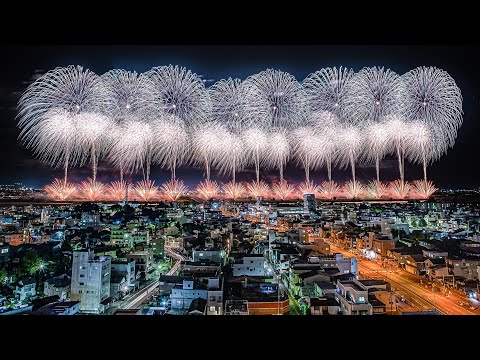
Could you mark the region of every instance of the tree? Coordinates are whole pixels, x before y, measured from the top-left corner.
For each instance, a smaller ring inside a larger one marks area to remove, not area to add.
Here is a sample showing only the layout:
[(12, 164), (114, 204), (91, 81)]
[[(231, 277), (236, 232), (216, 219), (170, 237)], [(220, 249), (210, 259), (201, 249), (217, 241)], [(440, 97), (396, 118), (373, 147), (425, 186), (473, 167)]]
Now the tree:
[(8, 280), (8, 275), (7, 271), (5, 267), (2, 267), (2, 269), (0, 269), (0, 286), (1, 286), (5, 285)]
[(413, 219), (411, 222), (411, 226), (415, 228), (418, 227), (418, 223), (417, 219)]
[(423, 218), (421, 218), (418, 223), (418, 226), (423, 228), (427, 226), (428, 225), (426, 220)]

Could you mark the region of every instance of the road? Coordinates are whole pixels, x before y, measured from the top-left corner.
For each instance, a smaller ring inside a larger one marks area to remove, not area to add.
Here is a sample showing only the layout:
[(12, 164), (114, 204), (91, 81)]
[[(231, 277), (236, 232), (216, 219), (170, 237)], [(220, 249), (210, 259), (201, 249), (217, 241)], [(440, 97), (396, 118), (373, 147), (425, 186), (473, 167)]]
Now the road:
[[(126, 299), (125, 298), (117, 308), (124, 309), (132, 309), (140, 307), (140, 305), (148, 300), (148, 298), (152, 296), (155, 290), (159, 285), (159, 281), (157, 280), (136, 292)], [(178, 260), (166, 275), (174, 275), (180, 267), (181, 261), (185, 260), (185, 257), (177, 253), (172, 249), (166, 246), (164, 250), (168, 255)]]
[[(346, 257), (356, 257), (358, 261), (358, 267), (359, 275), (369, 278), (382, 278), (391, 283), (392, 287), (397, 291), (403, 292), (408, 302), (417, 310), (425, 310), (434, 308), (446, 315), (480, 315), (480, 310), (470, 310), (465, 306), (461, 306), (459, 302), (468, 303), (468, 300), (457, 291), (452, 290), (450, 294), (445, 295), (442, 285), (435, 284), (437, 291), (433, 292), (430, 285), (426, 287), (427, 279), (417, 275), (409, 273), (402, 269), (387, 270), (377, 262), (365, 259), (344, 250), (334, 245), (330, 244), (332, 252), (337, 252), (341, 253)], [(423, 280), (423, 284), (419, 283)]]

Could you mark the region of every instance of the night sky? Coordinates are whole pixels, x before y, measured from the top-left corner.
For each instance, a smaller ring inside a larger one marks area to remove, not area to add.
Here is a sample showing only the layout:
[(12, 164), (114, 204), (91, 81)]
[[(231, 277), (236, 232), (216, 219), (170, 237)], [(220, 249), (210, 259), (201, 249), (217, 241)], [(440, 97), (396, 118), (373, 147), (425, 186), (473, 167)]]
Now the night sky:
[[(418, 66), (435, 66), (447, 71), (455, 80), (463, 95), (464, 123), (459, 131), (455, 147), (435, 163), (428, 168), (428, 176), (437, 186), (447, 188), (479, 187), (480, 181), (477, 175), (480, 125), (478, 119), (479, 72), (476, 68), (477, 59), (475, 46), (461, 46), (417, 45), (413, 46), (355, 45), (287, 45), (242, 45), (226, 46), (216, 45), (100, 46), (13, 46), (3, 46), (0, 69), (0, 154), (2, 161), (0, 171), (0, 183), (22, 182), (28, 186), (39, 187), (62, 175), (62, 171), (42, 164), (32, 157), (31, 152), (23, 149), (17, 139), (19, 132), (16, 126), (16, 104), (21, 94), (30, 83), (47, 71), (58, 66), (80, 65), (93, 71), (100, 75), (110, 69), (121, 68), (142, 73), (154, 66), (173, 64), (183, 66), (202, 76), (207, 87), (221, 78), (236, 77), (243, 79), (252, 74), (270, 68), (289, 72), (301, 81), (309, 74), (323, 67), (343, 66), (350, 67), (357, 71), (366, 66), (383, 66), (402, 74)], [(383, 180), (394, 180), (398, 174), (396, 158), (387, 158), (382, 163), (381, 176)], [(199, 181), (202, 176), (202, 169), (182, 168), (176, 174), (190, 186)], [(118, 176), (105, 162), (99, 165), (98, 179), (104, 181), (109, 181)], [(422, 175), (421, 166), (406, 163), (406, 180), (420, 179)], [(357, 167), (358, 178), (364, 181), (375, 177), (375, 170), (373, 165)], [(303, 171), (288, 163), (285, 177), (290, 181), (304, 179)], [(90, 176), (90, 168), (70, 169), (70, 181), (78, 181)], [(169, 178), (170, 174), (155, 167), (152, 171), (152, 178), (161, 182)], [(349, 178), (351, 172), (334, 170), (334, 180), (341, 182)], [(312, 179), (317, 182), (324, 181), (327, 172), (322, 169), (313, 173)], [(253, 180), (253, 168), (238, 175), (239, 180)], [(261, 177), (271, 181), (278, 173), (262, 171)], [(213, 172), (213, 179), (222, 179)]]

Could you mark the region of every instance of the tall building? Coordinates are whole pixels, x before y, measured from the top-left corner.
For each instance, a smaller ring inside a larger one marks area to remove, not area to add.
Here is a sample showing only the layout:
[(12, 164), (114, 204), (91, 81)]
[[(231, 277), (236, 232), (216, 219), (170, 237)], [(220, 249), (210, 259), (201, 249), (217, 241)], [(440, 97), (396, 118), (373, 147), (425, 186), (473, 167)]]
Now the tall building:
[(71, 287), (71, 301), (80, 301), (79, 311), (89, 313), (102, 313), (104, 309), (101, 302), (110, 296), (110, 285), (111, 257), (107, 256), (95, 256), (92, 250), (73, 251)]
[(316, 208), (315, 194), (304, 194), (304, 211), (308, 213), (313, 212), (317, 209)]

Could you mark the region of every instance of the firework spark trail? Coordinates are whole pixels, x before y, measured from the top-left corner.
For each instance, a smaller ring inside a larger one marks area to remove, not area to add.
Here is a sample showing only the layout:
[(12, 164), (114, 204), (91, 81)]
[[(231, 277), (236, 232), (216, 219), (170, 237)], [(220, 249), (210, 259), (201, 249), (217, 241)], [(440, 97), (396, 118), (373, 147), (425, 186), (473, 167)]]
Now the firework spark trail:
[(190, 138), (184, 121), (179, 118), (172, 116), (167, 116), (155, 122), (154, 127), (155, 148), (154, 155), (154, 160), (162, 167), (170, 170), (172, 180), (176, 178), (176, 171), (177, 167), (182, 165), (187, 162), (190, 151)]
[(345, 193), (349, 199), (354, 199), (361, 198), (364, 194), (365, 190), (362, 184), (357, 181), (353, 180), (349, 180), (346, 184), (345, 182), (343, 189)]
[(198, 196), (204, 200), (209, 200), (213, 198), (215, 198), (219, 196), (220, 189), (218, 184), (214, 181), (211, 181), (207, 179), (207, 180), (200, 182), (200, 183), (196, 188), (196, 192)]
[(157, 196), (158, 192), (158, 186), (155, 185), (155, 181), (153, 180), (143, 180), (139, 182), (135, 185), (135, 190), (137, 194), (143, 201), (147, 202), (154, 199)]
[(281, 200), (284, 200), (290, 198), (295, 191), (295, 188), (286, 181), (287, 180), (283, 180), (278, 183), (273, 184), (272, 189), (274, 194), (278, 196)]
[(88, 113), (86, 112), (78, 115), (78, 123), (81, 128), (79, 139), (80, 145), (79, 147), (85, 159), (90, 157), (92, 165), (92, 180), (94, 184), (96, 180), (98, 162), (99, 158), (109, 152), (112, 145), (111, 138), (107, 135), (109, 131), (115, 127), (115, 123), (111, 118), (95, 113)]
[(420, 180), (416, 180), (415, 182), (414, 180), (413, 187), (414, 187), (413, 191), (416, 196), (421, 199), (427, 199), (438, 190), (433, 184), (431, 181)]
[(255, 167), (256, 177), (257, 184), (260, 182), (260, 165), (264, 157), (265, 157), (268, 145), (268, 137), (266, 133), (259, 128), (253, 127), (242, 133), (243, 142), (246, 150), (245, 155), (247, 159), (247, 163), (253, 163)]
[(387, 193), (387, 185), (383, 183), (378, 180), (373, 180), (375, 181), (370, 181), (367, 186), (366, 191), (371, 197), (375, 199), (379, 199), (386, 195)]
[(385, 119), (385, 123), (386, 129), (388, 136), (389, 151), (397, 154), (400, 177), (400, 179), (403, 183), (404, 179), (404, 161), (405, 155), (408, 151), (407, 144), (409, 133), (409, 123), (404, 120), (401, 116), (387, 116)]
[(226, 128), (223, 124), (216, 122), (209, 122), (204, 124), (203, 124), (198, 128), (193, 131), (194, 135), (192, 137), (192, 162), (196, 165), (205, 165), (206, 180), (210, 180), (211, 167), (216, 158), (223, 156), (222, 139), (229, 135)]
[(143, 173), (144, 180), (148, 181), (150, 176), (150, 171), (154, 149), (154, 140), (152, 128), (150, 124), (134, 117), (130, 117), (118, 126), (118, 132), (117, 140), (113, 145), (108, 155), (110, 160), (114, 166), (123, 170), (123, 172), (134, 173), (141, 169)]
[(153, 100), (152, 105), (154, 109), (160, 111), (168, 117), (172, 116), (183, 121), (189, 127), (193, 127), (208, 120), (211, 112), (211, 104), (209, 100), (209, 96), (202, 80), (198, 75), (185, 68), (176, 66), (169, 65), (165, 66), (155, 67), (143, 74), (151, 83), (149, 87), (152, 91), (150, 95)]
[(463, 121), (462, 98), (461, 92), (454, 80), (446, 71), (433, 67), (424, 67), (422, 66), (412, 70), (402, 76), (406, 90), (404, 116), (409, 120), (417, 120), (425, 123), (437, 132), (436, 137), (443, 139), (448, 147), (453, 147), (458, 130)]
[(76, 185), (63, 181), (59, 179), (55, 179), (53, 182), (45, 187), (45, 190), (48, 196), (54, 199), (57, 199), (62, 201), (66, 200), (76, 192)]
[(340, 145), (338, 150), (336, 154), (336, 160), (340, 168), (345, 168), (350, 166), (352, 174), (352, 186), (356, 185), (357, 183), (356, 179), (355, 166), (357, 160), (361, 155), (364, 148), (364, 142), (359, 129), (358, 126), (352, 125), (346, 125), (341, 128), (341, 132), (339, 135)]
[(21, 138), (27, 148), (31, 148), (36, 156), (42, 161), (56, 167), (62, 166), (64, 170), (64, 184), (67, 185), (68, 170), (69, 166), (82, 165), (82, 155), (79, 151), (78, 141), (80, 129), (78, 122), (78, 117), (64, 110), (58, 109), (52, 109), (44, 114), (44, 119), (40, 122), (33, 126), (27, 131), (21, 133)]
[(254, 198), (263, 197), (267, 197), (270, 193), (270, 187), (263, 181), (253, 181), (251, 182), (246, 184), (246, 188), (247, 192), (253, 196)]
[(389, 192), (392, 196), (393, 198), (398, 199), (404, 199), (408, 196), (410, 189), (410, 185), (408, 182), (401, 179), (399, 179), (394, 181), (389, 184)]
[(115, 181), (108, 185), (107, 186), (107, 191), (109, 194), (111, 199), (115, 200), (116, 201), (120, 201), (124, 200), (127, 194), (127, 190), (129, 193), (129, 187), (128, 185), (125, 181), (121, 180), (119, 181)]
[(423, 168), (424, 182), (427, 182), (427, 165), (432, 162), (440, 158), (447, 149), (447, 144), (444, 138), (435, 137), (436, 133), (432, 130), (430, 126), (423, 122), (418, 120), (411, 123), (408, 131), (408, 135), (406, 141), (406, 148), (409, 150), (406, 155), (409, 160), (413, 163), (421, 163)]
[(95, 201), (99, 200), (103, 196), (105, 192), (105, 188), (104, 184), (101, 183), (90, 178), (86, 179), (88, 180), (82, 182), (81, 185), (81, 189), (83, 194), (83, 198), (88, 200), (91, 201)]
[(325, 198), (330, 200), (339, 195), (341, 190), (341, 188), (336, 182), (332, 181), (324, 181), (319, 188), (319, 193), (320, 197)]
[(292, 132), (292, 140), (294, 148), (293, 152), (297, 163), (303, 167), (305, 172), (305, 178), (308, 183), (310, 180), (310, 171), (316, 168), (318, 164), (318, 135), (314, 127), (301, 127)]
[(188, 188), (183, 184), (185, 183), (181, 180), (175, 179), (171, 179), (170, 181), (163, 184), (162, 183), (162, 188), (165, 194), (170, 201), (176, 201), (188, 191)]
[(290, 143), (288, 139), (286, 130), (279, 128), (274, 128), (268, 135), (268, 142), (264, 159), (265, 165), (268, 168), (278, 168), (280, 176), (280, 181), (283, 181), (283, 170), (287, 163), (290, 156)]
[(340, 128), (338, 117), (327, 111), (318, 111), (311, 114), (309, 121), (315, 128), (316, 141), (312, 145), (312, 150), (315, 155), (316, 166), (324, 166), (327, 168), (328, 180), (332, 182), (332, 168), (335, 155), (338, 150), (338, 135)]
[(217, 158), (215, 162), (215, 166), (219, 169), (219, 174), (231, 174), (233, 183), (235, 183), (236, 179), (236, 172), (241, 171), (245, 167), (246, 161), (245, 152), (245, 148), (243, 140), (240, 136), (234, 133), (230, 132), (223, 137), (221, 145), (223, 151), (222, 155)]
[(212, 121), (223, 124), (227, 127), (228, 130), (234, 133), (239, 134), (252, 125), (251, 120), (248, 115), (247, 102), (245, 94), (246, 88), (240, 79), (236, 79), (228, 78), (227, 80), (223, 79), (217, 82), (207, 89), (210, 96), (212, 109), (211, 113)]
[(246, 96), (247, 113), (251, 118), (254, 125), (269, 129), (272, 127), (279, 127), (292, 130), (303, 124), (308, 114), (309, 109), (307, 96), (303, 87), (293, 76), (285, 72), (268, 69), (246, 79), (244, 83)]
[(243, 196), (246, 192), (246, 190), (243, 184), (239, 183), (235, 183), (234, 181), (231, 181), (226, 184), (224, 184), (222, 188), (225, 194), (225, 197), (228, 198), (235, 200)]
[(380, 180), (380, 161), (384, 158), (388, 151), (389, 142), (389, 135), (387, 126), (385, 122), (379, 123), (372, 123), (368, 125), (365, 130), (366, 136), (366, 150), (362, 154), (362, 158), (364, 162), (368, 163), (374, 160), (376, 169), (376, 181), (379, 182)]
[(306, 91), (310, 106), (312, 112), (322, 112), (326, 111), (332, 113), (341, 119), (343, 115), (343, 108), (346, 101), (347, 92), (345, 90), (352, 78), (354, 74), (353, 70), (341, 67), (339, 68), (333, 67), (335, 68), (324, 68), (311, 74), (303, 81), (303, 85)]
[(366, 67), (354, 75), (346, 87), (345, 103), (343, 109), (345, 118), (352, 124), (363, 124), (369, 122), (378, 123), (384, 116), (401, 114), (404, 106), (405, 96), (405, 85), (400, 76), (391, 70), (378, 67)]
[(303, 197), (304, 194), (312, 194), (317, 195), (319, 192), (319, 187), (311, 181), (304, 181), (298, 186), (299, 194)]

